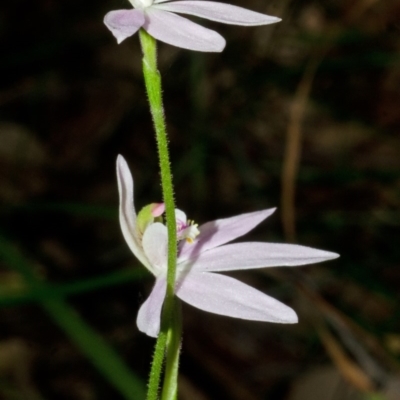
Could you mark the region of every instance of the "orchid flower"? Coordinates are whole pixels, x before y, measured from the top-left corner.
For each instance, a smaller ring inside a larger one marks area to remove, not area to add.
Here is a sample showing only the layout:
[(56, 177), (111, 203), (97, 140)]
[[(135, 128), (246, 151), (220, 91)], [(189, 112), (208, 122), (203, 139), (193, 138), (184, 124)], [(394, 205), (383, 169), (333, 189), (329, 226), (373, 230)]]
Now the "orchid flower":
[(227, 24), (249, 26), (265, 25), (281, 21), (279, 18), (255, 12), (236, 6), (212, 1), (190, 0), (169, 1), (165, 0), (128, 0), (135, 9), (125, 10), (117, 10), (107, 13), (103, 22), (116, 38), (118, 43), (133, 35), (141, 28), (145, 29), (148, 33), (156, 39), (175, 46), (191, 50), (207, 52), (221, 52), (225, 46), (225, 39), (215, 31), (205, 28), (174, 13), (181, 13), (203, 18)]
[[(220, 272), (279, 266), (299, 266), (337, 258), (338, 254), (297, 245), (259, 242), (227, 243), (247, 233), (276, 210), (270, 209), (248, 213), (207, 223), (199, 227), (187, 219), (184, 212), (177, 209), (175, 213), (177, 226), (177, 237), (179, 242), (175, 291), (176, 296), (190, 305), (212, 313), (250, 320), (280, 323), (297, 323), (296, 313), (290, 308), (271, 297), (235, 279), (213, 272)], [(167, 262), (167, 248), (168, 236), (166, 226), (162, 223), (163, 203), (153, 203), (143, 208), (137, 216), (133, 201), (133, 179), (125, 159), (120, 155), (117, 160), (117, 173), (120, 201), (119, 216), (123, 235), (129, 247), (137, 258), (157, 279), (150, 295), (140, 308), (137, 319), (138, 330), (156, 338), (160, 329), (161, 310), (166, 292)]]

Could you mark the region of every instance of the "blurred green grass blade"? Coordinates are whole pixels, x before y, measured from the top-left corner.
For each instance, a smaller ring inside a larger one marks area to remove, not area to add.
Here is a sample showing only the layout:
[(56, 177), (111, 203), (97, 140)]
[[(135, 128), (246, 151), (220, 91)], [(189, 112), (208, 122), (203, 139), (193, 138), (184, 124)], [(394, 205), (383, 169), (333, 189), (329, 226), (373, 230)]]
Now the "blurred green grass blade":
[(24, 278), (34, 289), (46, 291), (53, 296), (39, 302), (47, 312), (60, 327), (79, 348), (83, 353), (93, 364), (126, 399), (131, 400), (139, 400), (145, 398), (145, 385), (127, 366), (114, 350), (105, 342), (103, 338), (88, 325), (84, 321), (64, 300), (62, 295), (51, 290), (47, 289), (47, 285), (38, 278), (31, 267), (30, 263), (20, 254), (4, 236), (0, 235), (0, 257), (6, 264), (10, 268), (20, 273)]
[(80, 316), (64, 301), (60, 298), (54, 298), (41, 303), (44, 308), (53, 319), (64, 331), (94, 365), (119, 391), (126, 399), (133, 400), (145, 399), (146, 393), (145, 384), (131, 372), (116, 352), (106, 343), (104, 339), (88, 326)]
[(20, 255), (16, 248), (0, 233), (0, 260), (3, 260), (7, 267), (21, 274), (21, 275), (27, 283), (31, 285), (35, 288), (39, 288), (42, 284), (40, 280), (32, 267), (28, 261)]
[(11, 291), (3, 290), (0, 283), (0, 307), (5, 306), (16, 306), (27, 303), (44, 300), (55, 293), (64, 297), (96, 290), (125, 283), (138, 281), (150, 276), (145, 268), (137, 268), (133, 269), (127, 269), (118, 271), (102, 276), (70, 283), (60, 284), (48, 284), (37, 287), (29, 287)]

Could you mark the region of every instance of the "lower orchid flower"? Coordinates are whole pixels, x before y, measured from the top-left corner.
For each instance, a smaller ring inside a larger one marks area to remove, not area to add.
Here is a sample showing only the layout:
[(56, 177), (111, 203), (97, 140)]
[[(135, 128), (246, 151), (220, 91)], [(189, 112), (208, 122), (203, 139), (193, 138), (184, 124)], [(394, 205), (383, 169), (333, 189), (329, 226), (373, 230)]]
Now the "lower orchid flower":
[(179, 13), (186, 14), (232, 25), (253, 26), (264, 25), (279, 22), (279, 18), (255, 12), (236, 6), (212, 1), (190, 0), (169, 1), (165, 0), (129, 0), (134, 9), (126, 10), (117, 10), (107, 13), (104, 19), (104, 23), (120, 43), (128, 37), (133, 35), (141, 28), (145, 29), (154, 38), (169, 44), (186, 49), (208, 52), (221, 52), (225, 46), (225, 39), (216, 32), (201, 26), (175, 14)]
[[(297, 315), (292, 309), (269, 296), (231, 277), (214, 273), (227, 271), (278, 266), (297, 266), (315, 263), (337, 258), (338, 254), (297, 245), (276, 243), (250, 242), (226, 244), (248, 232), (273, 213), (276, 209), (268, 209), (205, 223), (199, 227), (187, 219), (185, 213), (176, 209), (177, 237), (179, 242), (175, 290), (176, 296), (190, 305), (212, 313), (249, 320), (280, 323), (297, 323)], [(125, 240), (136, 257), (156, 278), (155, 285), (149, 297), (140, 308), (137, 319), (138, 329), (151, 337), (157, 337), (160, 329), (161, 312), (166, 290), (168, 233), (162, 219), (165, 205), (158, 203), (151, 204), (145, 207), (136, 215), (133, 200), (133, 179), (125, 159), (120, 155), (117, 160), (117, 172), (120, 201), (119, 219)]]

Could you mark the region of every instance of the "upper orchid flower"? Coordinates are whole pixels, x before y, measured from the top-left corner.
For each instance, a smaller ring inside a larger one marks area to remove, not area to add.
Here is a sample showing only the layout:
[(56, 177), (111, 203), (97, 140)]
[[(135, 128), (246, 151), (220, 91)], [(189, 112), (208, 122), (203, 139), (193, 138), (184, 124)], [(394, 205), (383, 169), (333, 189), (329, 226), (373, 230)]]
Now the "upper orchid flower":
[[(297, 323), (297, 315), (292, 309), (263, 293), (228, 276), (212, 273), (225, 271), (278, 266), (296, 266), (315, 263), (336, 258), (338, 254), (297, 245), (256, 242), (225, 244), (248, 232), (273, 213), (275, 209), (269, 209), (205, 223), (198, 228), (196, 224), (187, 220), (184, 212), (176, 210), (177, 231), (179, 244), (177, 264), (175, 293), (182, 300), (196, 307), (209, 312), (243, 319), (282, 323)], [(167, 228), (162, 222), (161, 216), (164, 211), (164, 205), (155, 203), (145, 207), (136, 215), (133, 200), (133, 180), (126, 162), (120, 155), (117, 160), (117, 172), (120, 201), (119, 217), (124, 238), (134, 254), (156, 277), (156, 283), (150, 295), (139, 310), (137, 321), (138, 329), (150, 336), (157, 337), (160, 327), (161, 311), (166, 291), (167, 261), (167, 243), (168, 239)]]
[(116, 38), (119, 44), (128, 37), (133, 35), (141, 28), (145, 29), (154, 38), (169, 44), (186, 49), (207, 52), (221, 52), (225, 46), (225, 39), (216, 32), (201, 26), (175, 14), (179, 13), (191, 15), (223, 23), (235, 25), (250, 26), (264, 25), (279, 22), (279, 18), (255, 12), (236, 6), (212, 1), (190, 0), (171, 1), (165, 0), (128, 0), (135, 9), (111, 11), (105, 15), (104, 22)]

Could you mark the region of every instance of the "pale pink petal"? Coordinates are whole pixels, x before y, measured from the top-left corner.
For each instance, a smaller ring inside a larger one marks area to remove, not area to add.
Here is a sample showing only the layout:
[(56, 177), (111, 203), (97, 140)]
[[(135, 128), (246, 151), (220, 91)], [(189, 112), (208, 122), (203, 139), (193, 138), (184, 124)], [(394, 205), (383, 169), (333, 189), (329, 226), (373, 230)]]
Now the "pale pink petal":
[(118, 10), (112, 11), (106, 14), (104, 18), (104, 23), (107, 27), (117, 39), (118, 44), (122, 42), (122, 41), (136, 33), (143, 25), (145, 21), (145, 18), (142, 10), (134, 9), (128, 10)]
[(117, 177), (120, 202), (119, 209), (119, 217), (122, 233), (128, 245), (138, 260), (144, 264), (147, 268), (151, 269), (148, 261), (141, 247), (139, 238), (138, 238), (136, 226), (136, 214), (133, 199), (133, 179), (128, 166), (124, 158), (120, 154), (117, 159)]
[(224, 38), (214, 31), (205, 28), (187, 19), (166, 11), (156, 9), (152, 7), (145, 10), (145, 23), (143, 26), (146, 31), (155, 38), (163, 42), (179, 47), (192, 50), (207, 52), (221, 52), (225, 46), (225, 42)]
[(162, 307), (166, 292), (166, 281), (164, 277), (157, 279), (154, 287), (150, 295), (140, 308), (137, 318), (137, 325), (139, 330), (149, 336), (153, 337), (157, 337), (160, 330), (161, 316)]
[(168, 242), (168, 238), (167, 227), (161, 223), (153, 223), (147, 227), (143, 235), (142, 242), (143, 249), (146, 256), (149, 261), (152, 268), (152, 272), (157, 276), (159, 276), (163, 273), (166, 274), (167, 266)]
[(222, 271), (239, 270), (259, 268), (279, 266), (297, 266), (316, 263), (332, 259), (339, 257), (339, 254), (297, 245), (272, 243), (254, 242), (246, 242), (240, 243), (230, 244), (216, 248), (200, 254), (191, 261), (190, 259), (178, 264), (179, 271)]
[(297, 318), (296, 314), (292, 309), (263, 293), (233, 278), (217, 274), (202, 272), (193, 272), (184, 277), (181, 283), (177, 285), (176, 295), (187, 303), (202, 310), (217, 314), (243, 319), (279, 323), (297, 323)]
[(210, 20), (228, 24), (246, 26), (251, 26), (264, 25), (278, 22), (282, 19), (252, 11), (239, 7), (223, 3), (208, 1), (196, 1), (183, 0), (164, 3), (165, 2), (157, 2), (151, 7), (168, 11), (192, 15), (198, 17), (205, 18)]
[(275, 208), (268, 209), (244, 214), (228, 218), (212, 221), (204, 224), (199, 227), (200, 234), (192, 244), (185, 242), (182, 243), (179, 254), (179, 261), (195, 257), (202, 252), (216, 247), (233, 240), (247, 233), (269, 216), (277, 209)]

